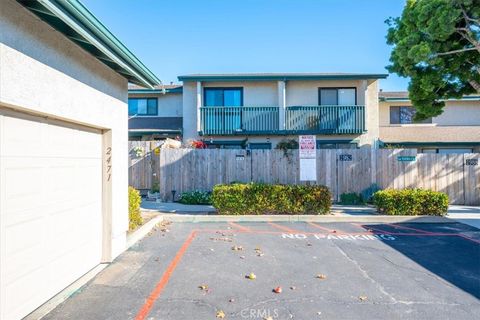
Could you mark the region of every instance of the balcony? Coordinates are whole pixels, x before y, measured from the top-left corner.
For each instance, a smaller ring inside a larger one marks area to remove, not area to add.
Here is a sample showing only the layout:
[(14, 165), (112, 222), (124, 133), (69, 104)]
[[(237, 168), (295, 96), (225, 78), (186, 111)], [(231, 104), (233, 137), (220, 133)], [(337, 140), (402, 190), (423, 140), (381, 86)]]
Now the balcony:
[(364, 106), (353, 105), (355, 106), (291, 106), (286, 108), (285, 113), (285, 129), (280, 129), (279, 124), (280, 108), (276, 107), (200, 107), (200, 125), (201, 134), (206, 135), (234, 135), (239, 134), (243, 135), (247, 134), (251, 135), (255, 134), (262, 135), (313, 134), (362, 134), (365, 130), (365, 111)]
[(365, 111), (364, 106), (355, 105), (349, 106), (339, 105), (325, 106), (295, 106), (287, 107), (286, 112), (286, 130), (291, 133), (304, 132), (315, 134), (362, 134), (365, 130)]
[(222, 135), (245, 134), (271, 134), (279, 130), (279, 107), (200, 107), (201, 125), (201, 132), (205, 135)]

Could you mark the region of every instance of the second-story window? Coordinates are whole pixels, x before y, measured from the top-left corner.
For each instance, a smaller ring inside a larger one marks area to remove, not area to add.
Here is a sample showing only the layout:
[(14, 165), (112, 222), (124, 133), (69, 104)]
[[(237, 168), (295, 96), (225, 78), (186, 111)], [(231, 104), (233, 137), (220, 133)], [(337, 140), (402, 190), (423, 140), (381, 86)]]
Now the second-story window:
[(356, 105), (356, 88), (319, 88), (319, 105)]
[(158, 102), (157, 98), (128, 98), (128, 112), (129, 116), (156, 116), (158, 113)]
[(242, 106), (243, 104), (243, 88), (204, 88), (204, 106), (231, 106), (229, 107)]
[(414, 107), (410, 106), (391, 106), (390, 109), (390, 124), (402, 124), (425, 123), (432, 123), (432, 118), (430, 118), (420, 121), (415, 121), (414, 119), (415, 113), (416, 111)]

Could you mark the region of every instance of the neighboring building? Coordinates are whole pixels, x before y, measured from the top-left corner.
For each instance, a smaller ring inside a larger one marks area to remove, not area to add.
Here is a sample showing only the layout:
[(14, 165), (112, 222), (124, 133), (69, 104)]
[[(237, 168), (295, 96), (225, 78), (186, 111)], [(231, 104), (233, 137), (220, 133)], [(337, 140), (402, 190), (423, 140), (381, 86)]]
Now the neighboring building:
[(445, 101), (446, 105), (442, 114), (416, 124), (413, 119), (415, 111), (408, 97), (408, 92), (379, 92), (380, 102), (379, 123), (380, 139), (384, 145), (401, 148), (417, 148), (419, 152), (440, 153), (457, 153), (480, 152), (480, 95), (465, 96), (461, 99), (453, 99)]
[(183, 84), (183, 141), (202, 139), (214, 148), (274, 148), (277, 143), (285, 139), (297, 139), (299, 134), (317, 134), (317, 146), (322, 148), (371, 147), (376, 145), (378, 138), (378, 79), (386, 78), (387, 74), (361, 74), (321, 73), (315, 74), (284, 73), (280, 74), (203, 74), (185, 75), (178, 78)]
[(103, 262), (110, 262), (126, 248), (126, 233), (128, 228), (127, 91), (127, 80), (150, 88), (160, 81), (77, 0), (55, 1), (0, 0), (0, 283), (0, 320), (21, 319), (77, 279)]
[(152, 89), (143, 88), (139, 86), (131, 85), (128, 92), (129, 96), (129, 140), (161, 140), (167, 138), (174, 138), (182, 135), (182, 85), (171, 85), (157, 86)]

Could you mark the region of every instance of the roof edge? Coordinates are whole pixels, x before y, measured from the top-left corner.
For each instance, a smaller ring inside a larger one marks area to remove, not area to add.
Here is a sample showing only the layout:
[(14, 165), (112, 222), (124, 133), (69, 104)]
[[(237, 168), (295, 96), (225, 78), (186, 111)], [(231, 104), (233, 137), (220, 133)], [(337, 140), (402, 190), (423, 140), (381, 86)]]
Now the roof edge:
[[(44, 8), (48, 12), (40, 11), (57, 18), (65, 25), (72, 29), (82, 37), (83, 41), (87, 42), (105, 55), (114, 64), (121, 68), (121, 72), (108, 64), (113, 70), (130, 81), (152, 88), (162, 82), (121, 42), (78, 0), (39, 0), (34, 3), (29, 3), (28, 1), (16, 0), (58, 31), (71, 40), (69, 33), (50, 22), (36, 10), (32, 10), (32, 6), (36, 4)], [(105, 63), (97, 56), (91, 52), (88, 52), (96, 58)]]
[[(480, 95), (474, 95), (470, 96), (464, 96), (460, 99), (456, 98), (442, 99), (439, 101), (480, 101)], [(408, 98), (400, 97), (390, 97), (392, 98), (384, 97), (379, 97), (379, 101), (384, 102), (410, 102), (412, 101)]]
[(356, 80), (379, 79), (384, 79), (388, 77), (388, 74), (312, 74), (272, 74), (258, 75), (244, 74), (218, 75), (214, 74), (208, 75), (197, 75), (193, 74), (191, 75), (184, 75), (178, 76), (178, 81), (270, 81), (275, 80), (279, 81), (296, 80)]

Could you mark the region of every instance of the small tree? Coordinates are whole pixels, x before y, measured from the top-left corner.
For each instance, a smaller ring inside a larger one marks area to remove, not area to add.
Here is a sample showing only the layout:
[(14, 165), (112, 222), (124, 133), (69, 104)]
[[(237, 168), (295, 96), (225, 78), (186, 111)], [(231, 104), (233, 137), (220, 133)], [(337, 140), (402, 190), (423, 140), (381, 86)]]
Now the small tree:
[(444, 105), (443, 99), (454, 98), (460, 98), (465, 94), (480, 93), (480, 0), (408, 0), (400, 18), (389, 18), (386, 22), (389, 26), (387, 37), (387, 43), (394, 46), (390, 58), (391, 64), (386, 69), (403, 77), (410, 77), (409, 90), (409, 98), (417, 109), (416, 120), (422, 120), (442, 113)]

